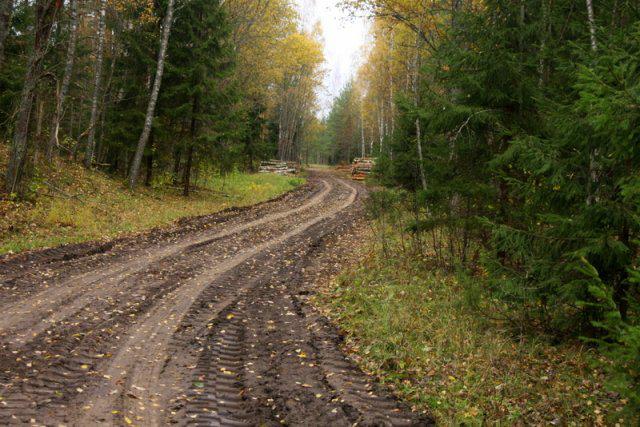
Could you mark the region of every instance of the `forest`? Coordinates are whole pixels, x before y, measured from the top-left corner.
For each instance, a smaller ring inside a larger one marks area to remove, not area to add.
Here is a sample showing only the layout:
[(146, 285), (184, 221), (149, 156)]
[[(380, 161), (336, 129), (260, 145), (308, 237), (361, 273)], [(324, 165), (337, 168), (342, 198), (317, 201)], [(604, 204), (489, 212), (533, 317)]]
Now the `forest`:
[[(269, 233), (255, 233), (242, 242), (256, 252), (279, 248), (269, 262), (272, 273), (280, 267), (309, 249), (303, 244), (276, 246), (297, 236), (316, 240), (318, 253), (334, 250), (318, 223), (344, 235), (360, 204), (365, 213), (367, 251), (326, 285), (315, 301), (341, 328), (340, 338), (367, 375), (374, 375), (417, 412), (427, 413), (443, 424), (637, 425), (640, 418), (640, 2), (636, 0), (341, 0), (337, 2), (349, 15), (368, 18), (371, 27), (358, 69), (323, 115), (320, 95), (325, 74), (322, 27), (305, 25), (295, 4), (288, 0), (0, 0), (0, 215), (1, 253), (116, 236), (141, 228), (128, 223), (127, 212), (147, 218), (144, 229), (165, 225), (183, 216), (211, 214), (211, 204), (185, 207), (194, 197), (216, 197), (216, 209), (259, 203), (282, 194), (286, 215), (270, 205), (263, 205), (265, 220), (239, 216), (245, 224), (216, 235), (220, 239), (269, 223)], [(234, 175), (256, 172), (262, 160), (292, 161), (302, 166), (324, 165), (308, 179)], [(375, 158), (375, 168), (364, 187), (326, 171), (328, 165), (344, 169), (357, 158)], [(94, 207), (84, 195), (66, 194), (95, 172), (103, 198), (124, 201)], [(218, 324), (240, 322), (240, 312), (258, 307), (250, 303), (216, 312)], [(292, 317), (300, 294), (296, 288), (290, 296), (259, 294), (270, 305), (276, 297)], [(202, 251), (227, 259), (201, 235), (177, 248)], [(319, 367), (302, 359), (331, 341), (323, 338), (312, 348), (286, 350), (307, 369)], [(176, 246), (167, 246), (145, 262), (152, 266), (176, 254)], [(274, 320), (264, 318), (264, 328), (240, 337), (257, 340), (269, 336)], [(303, 266), (290, 281), (278, 278), (283, 290), (309, 272)], [(237, 266), (247, 260), (232, 241), (228, 244)], [(332, 413), (324, 390), (308, 397), (325, 401), (321, 413)], [(205, 293), (200, 283), (186, 284), (194, 300)], [(239, 203), (229, 202), (228, 184), (244, 195)], [(31, 213), (53, 193), (57, 199), (42, 212)], [(147, 187), (171, 192), (170, 205), (161, 200), (167, 193), (143, 193)], [(35, 287), (18, 296), (29, 301), (39, 295)], [(123, 319), (123, 333), (142, 333)], [(300, 337), (317, 326), (298, 324)], [(139, 274), (127, 265), (122, 281)], [(100, 218), (108, 217), (113, 231), (105, 232)], [(244, 273), (235, 273), (233, 284), (244, 283)], [(83, 234), (67, 230), (83, 226), (92, 230)], [(167, 269), (187, 268), (175, 260)], [(335, 255), (342, 262), (356, 255)], [(256, 245), (251, 241), (279, 235)], [(216, 189), (199, 188), (214, 181)], [(366, 404), (360, 413), (375, 412)]]
[(39, 164), (67, 158), (127, 180), (131, 189), (141, 182), (149, 185), (156, 176), (182, 186), (184, 194), (188, 196), (193, 174), (204, 167), (223, 173), (239, 168), (253, 172), (261, 158), (298, 159), (317, 106), (315, 89), (321, 77), (322, 52), (319, 29), (305, 31), (294, 6), (285, 0), (167, 1), (139, 0), (47, 0), (25, 1), (2, 0), (0, 15), (0, 133), (8, 142), (8, 159), (4, 182), (5, 192), (16, 197), (27, 197)]
[[(454, 272), (468, 306), (476, 307), (475, 314), (496, 321), (516, 336), (543, 338), (554, 344), (581, 342), (605, 355), (609, 387), (622, 395), (636, 416), (640, 406), (640, 256), (640, 4), (635, 1), (549, 0), (489, 1), (355, 0), (342, 2), (353, 14), (366, 14), (373, 18), (371, 41), (359, 73), (336, 100), (313, 143), (334, 163), (366, 156), (377, 157), (376, 182), (388, 190), (372, 194), (370, 214), (381, 222), (398, 241), (396, 247), (381, 237), (385, 259), (396, 258), (400, 264), (410, 257), (424, 268)], [(354, 279), (375, 282), (370, 271)]]

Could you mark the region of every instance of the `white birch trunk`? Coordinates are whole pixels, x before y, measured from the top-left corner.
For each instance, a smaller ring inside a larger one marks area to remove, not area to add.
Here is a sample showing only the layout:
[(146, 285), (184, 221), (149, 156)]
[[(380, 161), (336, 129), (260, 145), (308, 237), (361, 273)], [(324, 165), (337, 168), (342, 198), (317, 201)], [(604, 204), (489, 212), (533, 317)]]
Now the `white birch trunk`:
[[(427, 185), (426, 176), (424, 168), (424, 163), (422, 147), (422, 135), (420, 119), (417, 114), (415, 121), (417, 152), (418, 156), (420, 179), (422, 188), (425, 192), (427, 189)], [(420, 57), (420, 40), (417, 36), (416, 43), (416, 55), (414, 65), (413, 91), (414, 93), (414, 105), (416, 109), (416, 114), (419, 107), (419, 102), (420, 66), (421, 62)]]
[(379, 111), (379, 147), (380, 155), (381, 155), (383, 151), (384, 135), (384, 102), (382, 101), (380, 102)]
[(131, 189), (135, 188), (140, 170), (140, 166), (146, 145), (149, 139), (153, 122), (153, 118), (155, 114), (155, 110), (160, 91), (166, 56), (171, 29), (173, 21), (174, 7), (174, 0), (169, 0), (163, 26), (163, 33), (157, 62), (156, 75), (146, 114), (144, 126), (131, 167), (129, 181), (129, 185)]
[(366, 157), (366, 150), (365, 133), (364, 112), (364, 107), (363, 102), (361, 99), (360, 117), (361, 139), (361, 153), (363, 158)]
[[(596, 192), (595, 188), (599, 180), (597, 160), (598, 152), (597, 148), (590, 151), (589, 166), (589, 176), (590, 182), (588, 188), (587, 205), (593, 205), (597, 200)], [(595, 22), (594, 12), (592, 0), (586, 0), (586, 4), (588, 16), (588, 22), (590, 35), (591, 47), (592, 51), (596, 52), (598, 48), (597, 44)]]
[(592, 51), (597, 51), (597, 45), (596, 32), (594, 12), (592, 0), (586, 0), (586, 4), (588, 16), (588, 22), (590, 34), (590, 38)]
[(394, 101), (394, 90), (393, 69), (392, 58), (395, 47), (395, 43), (393, 32), (390, 32), (390, 43), (389, 66), (389, 107), (390, 129), (390, 134), (393, 135), (395, 131), (395, 124)]
[(53, 116), (50, 135), (46, 155), (48, 160), (51, 161), (55, 147), (59, 147), (59, 134), (60, 122), (64, 114), (64, 104), (70, 86), (75, 58), (78, 33), (78, 0), (70, 0), (70, 9), (71, 19), (69, 29), (70, 34), (66, 57), (66, 62), (62, 84), (59, 90), (56, 107)]
[(91, 119), (90, 117), (88, 140), (85, 153), (84, 164), (86, 168), (90, 168), (93, 163), (94, 154), (96, 142), (96, 128), (98, 117), (98, 111), (104, 58), (104, 47), (106, 27), (106, 0), (100, 0), (100, 4), (98, 30), (98, 37), (96, 49), (96, 59), (93, 91), (92, 100)]

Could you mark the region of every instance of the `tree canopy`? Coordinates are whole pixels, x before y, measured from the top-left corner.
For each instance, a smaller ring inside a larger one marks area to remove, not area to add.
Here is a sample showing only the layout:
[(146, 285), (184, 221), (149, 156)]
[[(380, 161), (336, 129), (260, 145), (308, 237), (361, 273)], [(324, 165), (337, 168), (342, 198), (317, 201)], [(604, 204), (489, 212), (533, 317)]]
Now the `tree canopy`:
[[(187, 194), (191, 168), (213, 168), (222, 172), (240, 168), (252, 170), (260, 159), (278, 156), (288, 160), (300, 160), (302, 144), (318, 107), (316, 93), (321, 81), (322, 50), (320, 40), (321, 28), (305, 32), (295, 7), (286, 0), (175, 1), (163, 0), (70, 0), (64, 1), (38, 0), (34, 2), (4, 2), (0, 15), (0, 64), (0, 135), (10, 141), (11, 156), (4, 186), (9, 193), (25, 196), (36, 164), (44, 156), (52, 161), (59, 155), (85, 161), (86, 167), (97, 167), (116, 175), (139, 174), (140, 167), (131, 168), (137, 146), (141, 147), (147, 184), (155, 172), (159, 180), (164, 175), (184, 184)], [(158, 87), (158, 103), (149, 110), (154, 87)], [(150, 117), (148, 142), (140, 137), (147, 128), (145, 114)], [(167, 35), (167, 47), (163, 50), (163, 35)]]

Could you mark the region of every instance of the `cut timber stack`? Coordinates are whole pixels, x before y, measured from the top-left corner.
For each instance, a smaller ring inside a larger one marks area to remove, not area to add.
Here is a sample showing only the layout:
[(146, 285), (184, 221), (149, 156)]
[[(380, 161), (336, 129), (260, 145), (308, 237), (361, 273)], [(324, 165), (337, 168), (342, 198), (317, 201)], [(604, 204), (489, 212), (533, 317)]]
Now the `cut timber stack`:
[(293, 174), (297, 174), (298, 170), (297, 164), (293, 162), (288, 162), (273, 160), (268, 161), (262, 161), (260, 166), (259, 173), (270, 173), (282, 175)]
[(356, 158), (353, 163), (351, 173), (352, 179), (361, 181), (365, 179), (372, 172), (375, 165), (375, 158)]

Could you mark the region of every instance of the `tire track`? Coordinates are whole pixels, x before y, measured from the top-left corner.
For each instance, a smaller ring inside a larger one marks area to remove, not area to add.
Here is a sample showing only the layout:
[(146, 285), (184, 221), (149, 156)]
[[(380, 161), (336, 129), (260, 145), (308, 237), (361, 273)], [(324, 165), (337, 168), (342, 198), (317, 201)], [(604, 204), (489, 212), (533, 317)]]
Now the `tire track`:
[[(37, 413), (59, 406), (56, 419), (66, 419), (69, 402), (92, 388), (98, 381), (109, 358), (121, 348), (121, 338), (127, 336), (132, 319), (140, 319), (170, 292), (200, 273), (193, 265), (199, 265), (199, 258), (208, 257), (212, 248), (215, 254), (218, 246), (205, 246), (187, 250), (176, 259), (171, 259), (153, 267), (162, 273), (160, 277), (152, 276), (138, 277), (130, 285), (138, 287), (129, 291), (121, 286), (106, 299), (116, 306), (106, 305), (103, 312), (100, 307), (103, 302), (97, 300), (79, 314), (47, 330), (47, 334), (37, 338), (33, 345), (28, 345), (13, 356), (0, 353), (0, 363), (7, 368), (4, 373), (12, 372), (18, 374), (7, 382), (3, 381), (3, 373), (0, 373), (0, 385), (5, 382), (0, 391), (0, 396), (6, 396), (5, 401), (9, 406), (5, 412), (0, 405), (0, 423), (7, 412), (20, 415), (20, 419), (29, 419), (35, 407)], [(228, 253), (214, 256), (213, 263), (223, 261), (239, 249), (235, 246), (249, 247), (257, 241), (267, 240), (273, 235), (284, 232), (289, 227), (317, 214), (315, 210), (279, 224), (253, 230), (251, 235), (242, 235), (242, 239), (227, 242)], [(72, 370), (78, 366), (85, 366), (85, 372)], [(96, 316), (103, 319), (95, 325)], [(82, 359), (78, 360), (77, 354), (85, 354)], [(170, 272), (165, 278), (163, 269)], [(49, 394), (47, 398), (38, 397), (43, 394)], [(26, 381), (37, 386), (31, 388)], [(228, 287), (219, 286), (224, 292)], [(48, 351), (42, 352), (43, 346)]]
[[(3, 315), (0, 319), (0, 335), (10, 333), (11, 337), (8, 343), (15, 347), (23, 346), (55, 324), (74, 314), (94, 301), (111, 295), (115, 286), (125, 278), (141, 271), (150, 265), (189, 249), (211, 243), (260, 226), (269, 223), (281, 220), (319, 205), (333, 189), (333, 185), (323, 180), (323, 190), (301, 206), (290, 210), (273, 214), (242, 224), (212, 235), (207, 234), (162, 248), (156, 251), (145, 254), (122, 265), (111, 266), (102, 271), (87, 273), (67, 280), (60, 285), (52, 287), (35, 295), (3, 309)], [(34, 319), (38, 319), (37, 324), (33, 323)]]
[(244, 409), (242, 377), (243, 371), (243, 344), (245, 329), (244, 324), (243, 305), (239, 304), (236, 309), (223, 313), (223, 320), (218, 325), (219, 332), (207, 337), (207, 350), (199, 360), (185, 408), (183, 417), (173, 418), (170, 422), (183, 425), (206, 426), (214, 425), (237, 426), (251, 426), (250, 416)]
[[(351, 190), (345, 202), (323, 214), (319, 215), (286, 233), (271, 240), (248, 249), (198, 276), (193, 280), (167, 295), (144, 319), (127, 338), (120, 352), (111, 359), (109, 368), (104, 375), (109, 378), (109, 388), (118, 392), (94, 402), (89, 401), (84, 404), (91, 407), (80, 420), (79, 424), (86, 425), (102, 422), (110, 423), (118, 419), (111, 412), (117, 396), (136, 395), (135, 416), (149, 425), (159, 425), (161, 417), (158, 391), (161, 371), (167, 358), (166, 351), (170, 340), (190, 308), (205, 289), (218, 277), (245, 262), (260, 253), (275, 248), (295, 236), (301, 234), (317, 223), (335, 215), (347, 208), (356, 201), (357, 191), (353, 187), (343, 184)], [(215, 305), (212, 311), (219, 313), (228, 307), (236, 298), (237, 293), (246, 290), (245, 286), (235, 290), (235, 294)], [(148, 358), (150, 351), (154, 356)], [(118, 386), (125, 383), (124, 387)]]
[[(111, 294), (92, 300), (90, 306), (86, 306), (62, 323), (51, 325), (46, 334), (30, 337), (28, 345), (18, 351), (12, 350), (6, 341), (0, 341), (0, 363), (3, 367), (0, 377), (0, 425), (7, 416), (17, 416), (24, 421), (32, 418), (31, 414), (43, 411), (47, 408), (61, 407), (60, 413), (66, 413), (64, 405), (96, 381), (100, 368), (120, 344), (119, 340), (132, 320), (138, 318), (157, 303), (167, 293), (198, 273), (193, 268), (196, 253), (201, 259), (211, 247), (215, 250), (218, 246), (202, 245), (188, 249), (176, 259), (164, 260), (153, 268), (161, 272), (160, 277), (132, 277), (131, 292), (122, 286), (114, 287)], [(242, 235), (242, 242), (232, 241), (230, 250), (235, 250), (232, 244), (250, 245), (253, 238), (267, 238), (272, 231), (269, 227), (256, 228), (252, 227), (252, 238)], [(314, 206), (323, 201), (320, 197), (326, 197), (332, 191), (333, 185), (322, 180), (316, 180), (315, 186), (323, 189), (314, 199)], [(302, 218), (316, 213), (297, 207), (275, 215), (281, 217), (303, 212)], [(248, 223), (244, 223), (232, 230), (226, 230), (223, 234), (230, 234)], [(258, 218), (258, 222), (265, 223), (274, 216)], [(305, 203), (303, 207), (307, 208), (310, 203)], [(249, 221), (252, 226), (257, 221)], [(228, 256), (223, 254), (216, 259)], [(165, 278), (165, 271), (170, 273)]]
[[(111, 270), (113, 282), (91, 293), (91, 287), (102, 282), (73, 283), (80, 278), (92, 278), (91, 273), (78, 274), (55, 285), (76, 289), (55, 309), (68, 310), (67, 314), (43, 313), (49, 319), (56, 314), (63, 317), (53, 324), (28, 326), (26, 317), (14, 324), (33, 334), (17, 350), (6, 341), (0, 341), (0, 426), (22, 423), (77, 426), (98, 425), (209, 425), (222, 426), (279, 425), (342, 426), (365, 425), (387, 426), (428, 425), (428, 420), (412, 414), (350, 361), (341, 351), (339, 336), (333, 327), (305, 304), (306, 294), (322, 270), (338, 271), (350, 254), (338, 243), (362, 215), (361, 191), (349, 182), (327, 175), (311, 178), (317, 192), (292, 209), (275, 211), (259, 218), (260, 210), (254, 210), (227, 229), (190, 230), (177, 239), (163, 237), (138, 252), (140, 260), (116, 259), (96, 272), (94, 279)], [(171, 251), (181, 249), (164, 257), (157, 251)]]

